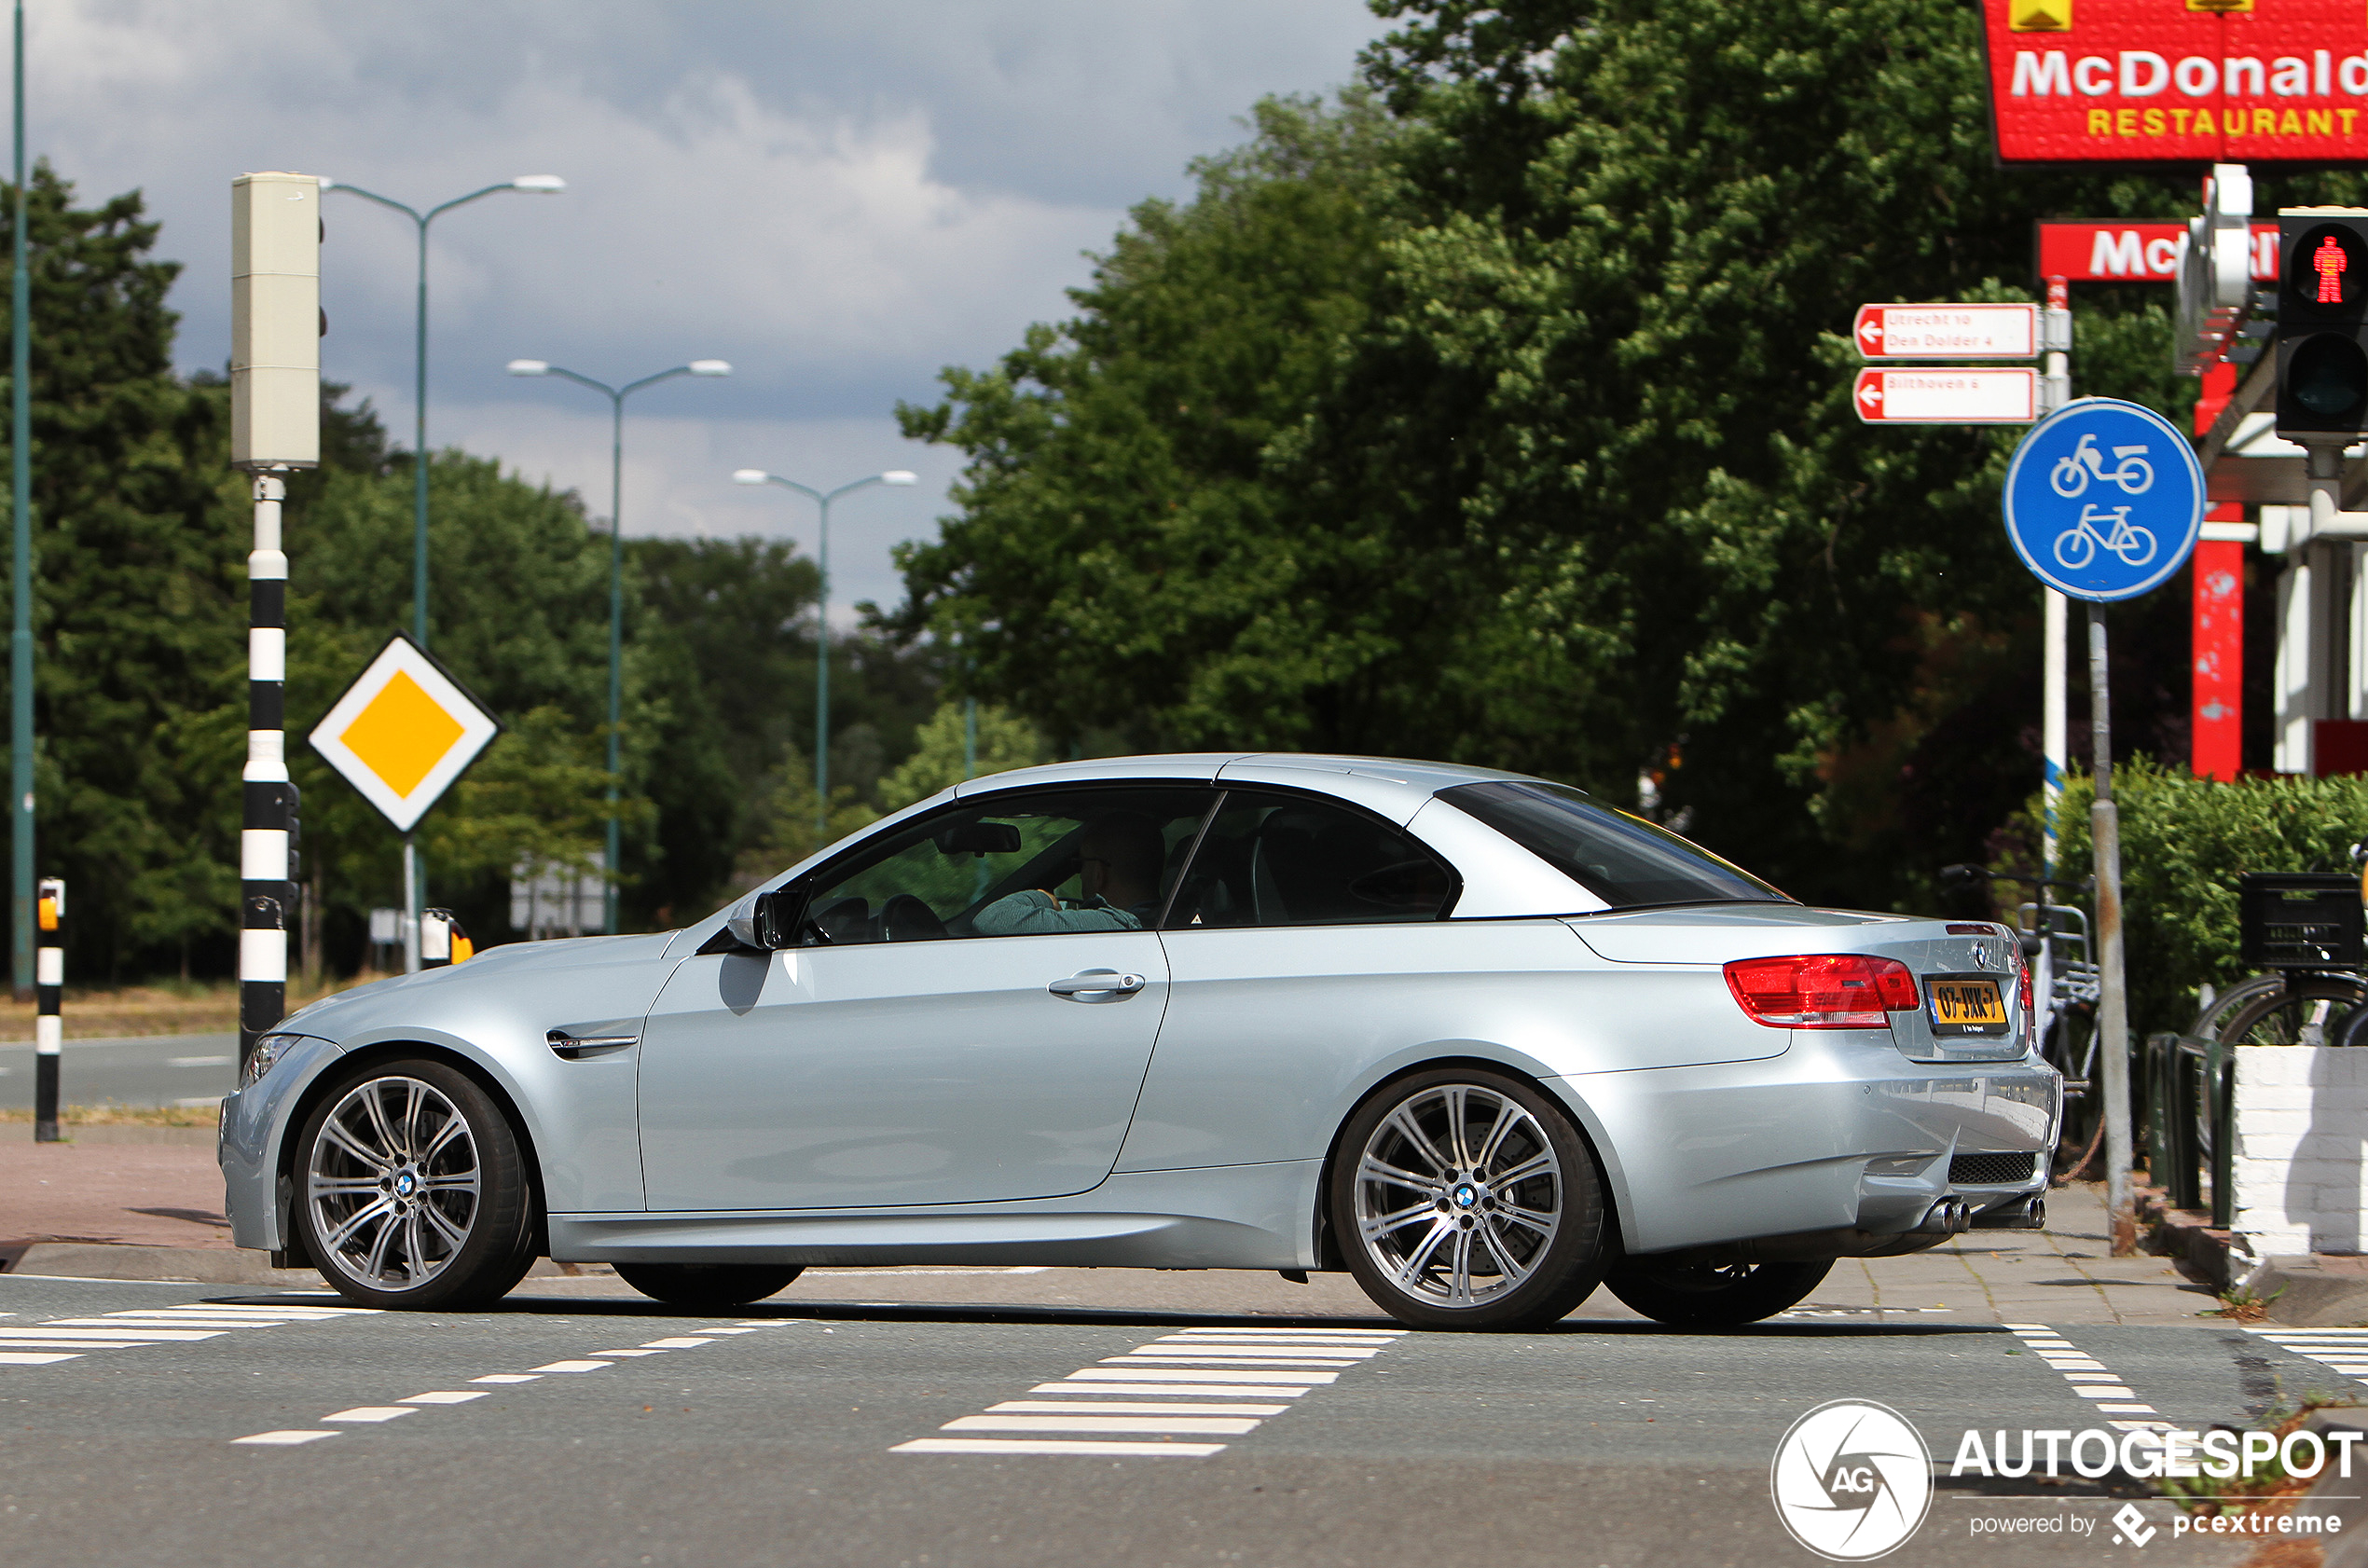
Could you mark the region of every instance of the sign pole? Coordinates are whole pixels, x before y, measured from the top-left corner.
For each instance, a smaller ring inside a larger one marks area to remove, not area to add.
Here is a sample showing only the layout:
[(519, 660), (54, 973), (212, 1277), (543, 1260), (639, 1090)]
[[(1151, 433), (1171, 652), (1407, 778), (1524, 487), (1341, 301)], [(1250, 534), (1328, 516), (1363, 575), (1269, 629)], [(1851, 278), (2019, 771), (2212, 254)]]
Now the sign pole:
[(2091, 601), (2087, 609), (2095, 794), (2091, 826), (2096, 878), (2101, 989), (2098, 1026), (2106, 1133), (2107, 1196), (2112, 1254), (2126, 1257), (2136, 1252), (2136, 1229), (2130, 1191), (2132, 1148), (2127, 1049), (2127, 1032), (2117, 806), (2113, 798), (2107, 629), (2103, 603)]
[(61, 1010), (63, 966), (65, 885), (62, 879), (45, 878), (38, 883), (35, 1040), (36, 1061), (35, 1141), (60, 1141), (62, 1022)]
[[(2063, 780), (2067, 763), (2068, 599), (2058, 588), (2043, 585), (2043, 830), (2042, 877), (2053, 878), (2060, 862), (2060, 813)], [(2046, 279), (2046, 305), (2042, 323), (2042, 338), (2047, 349), (2042, 399), (2050, 413), (2071, 402), (2069, 361), (2072, 332), (2066, 277), (2053, 274)], [(2053, 942), (2043, 939), (2034, 986), (2039, 1035), (2044, 1038), (2054, 1012)], [(2043, 934), (2051, 932), (2044, 908), (2053, 901), (2044, 881), (2038, 891)]]
[(250, 557), (250, 720), (248, 757), (242, 777), (241, 887), (239, 1058), (242, 1070), (258, 1038), (285, 1015), (286, 945), (285, 916), (289, 895), (288, 777), (284, 743), (284, 666), (287, 558), (282, 548), (282, 508), (286, 486), (278, 473), (259, 472), (254, 475), (254, 547)]
[(404, 896), (403, 947), (405, 973), (420, 972), (421, 960), (420, 927), (421, 906), (415, 835), (407, 831), (403, 836), (402, 863)]

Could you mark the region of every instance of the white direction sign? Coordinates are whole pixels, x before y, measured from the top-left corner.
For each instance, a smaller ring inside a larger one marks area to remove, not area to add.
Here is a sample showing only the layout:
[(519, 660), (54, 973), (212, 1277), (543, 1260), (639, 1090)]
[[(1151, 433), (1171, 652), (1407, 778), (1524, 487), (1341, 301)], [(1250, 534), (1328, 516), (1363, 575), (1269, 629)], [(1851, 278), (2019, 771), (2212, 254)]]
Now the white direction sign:
[(1872, 424), (1931, 423), (2031, 423), (2038, 415), (2038, 375), (2030, 368), (1861, 369), (1857, 374), (1852, 401), (1861, 420)]
[(407, 832), (502, 728), (449, 675), (406, 637), (396, 635), (338, 700), (309, 737), (315, 750), (388, 818), (398, 832)]
[(1868, 359), (2029, 359), (2038, 352), (2039, 306), (2026, 303), (1866, 305), (1858, 308), (1852, 334), (1862, 355)]

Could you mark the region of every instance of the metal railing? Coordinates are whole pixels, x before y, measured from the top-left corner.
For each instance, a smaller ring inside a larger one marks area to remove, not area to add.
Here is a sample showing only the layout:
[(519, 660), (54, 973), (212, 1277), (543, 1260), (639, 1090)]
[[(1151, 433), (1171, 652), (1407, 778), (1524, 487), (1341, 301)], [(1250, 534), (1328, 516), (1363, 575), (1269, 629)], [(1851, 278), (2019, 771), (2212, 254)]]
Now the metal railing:
[(2145, 1050), (2150, 1166), (2174, 1207), (2192, 1210), (2204, 1208), (2204, 1184), (2209, 1171), (2210, 1222), (2214, 1228), (2227, 1229), (2233, 1215), (2233, 1164), (2236, 1079), (2234, 1051), (2216, 1040), (2161, 1032), (2147, 1038)]

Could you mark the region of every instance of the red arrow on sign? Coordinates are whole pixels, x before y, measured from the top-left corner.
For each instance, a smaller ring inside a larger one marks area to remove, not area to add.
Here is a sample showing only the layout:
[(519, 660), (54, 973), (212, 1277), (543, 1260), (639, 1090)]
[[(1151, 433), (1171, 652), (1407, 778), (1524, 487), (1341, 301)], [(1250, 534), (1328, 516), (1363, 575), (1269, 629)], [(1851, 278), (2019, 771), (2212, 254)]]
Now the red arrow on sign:
[(1856, 333), (1866, 353), (1872, 355), (1880, 354), (1885, 329), (1881, 310), (1879, 307), (1862, 306), (1859, 310)]

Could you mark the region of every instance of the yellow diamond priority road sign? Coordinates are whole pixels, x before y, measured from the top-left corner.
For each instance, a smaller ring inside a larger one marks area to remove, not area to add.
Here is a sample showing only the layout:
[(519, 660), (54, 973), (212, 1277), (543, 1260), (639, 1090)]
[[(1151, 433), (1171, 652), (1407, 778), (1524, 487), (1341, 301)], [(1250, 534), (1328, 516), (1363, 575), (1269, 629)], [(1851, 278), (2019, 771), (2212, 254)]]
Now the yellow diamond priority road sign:
[(389, 818), (397, 831), (407, 832), (502, 728), (454, 680), (406, 637), (396, 635), (310, 733), (312, 748)]

